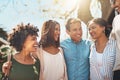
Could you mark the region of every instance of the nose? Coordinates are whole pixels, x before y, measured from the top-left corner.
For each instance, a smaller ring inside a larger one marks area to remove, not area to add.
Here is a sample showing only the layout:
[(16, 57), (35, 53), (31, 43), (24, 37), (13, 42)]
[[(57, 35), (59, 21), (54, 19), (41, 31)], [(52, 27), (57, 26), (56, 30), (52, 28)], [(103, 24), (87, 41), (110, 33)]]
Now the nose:
[(114, 4), (111, 4), (111, 7), (114, 8)]
[(35, 43), (36, 44), (38, 45), (39, 44), (36, 38)]
[(111, 4), (112, 9), (113, 8), (116, 8), (118, 6), (115, 4)]
[(57, 34), (60, 34), (60, 30), (59, 31), (58, 29)]
[(92, 29), (89, 29), (89, 33), (91, 34), (92, 33)]
[(77, 34), (81, 34), (82, 30), (77, 30)]

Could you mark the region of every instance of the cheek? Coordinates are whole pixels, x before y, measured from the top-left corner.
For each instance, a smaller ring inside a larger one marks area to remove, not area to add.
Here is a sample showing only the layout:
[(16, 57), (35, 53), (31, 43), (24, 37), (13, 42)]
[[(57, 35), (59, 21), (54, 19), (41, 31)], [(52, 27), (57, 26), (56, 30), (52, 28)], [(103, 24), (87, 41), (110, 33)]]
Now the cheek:
[(29, 42), (28, 45), (28, 47), (32, 47), (34, 43), (35, 42)]
[(82, 29), (80, 33), (82, 35), (83, 34)]

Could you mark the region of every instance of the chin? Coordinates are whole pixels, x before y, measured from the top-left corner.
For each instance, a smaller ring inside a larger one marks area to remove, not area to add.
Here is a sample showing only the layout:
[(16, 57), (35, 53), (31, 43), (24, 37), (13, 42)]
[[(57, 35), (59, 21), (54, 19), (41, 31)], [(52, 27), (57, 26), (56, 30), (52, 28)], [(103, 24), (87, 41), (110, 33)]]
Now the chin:
[(31, 51), (32, 53), (36, 53), (38, 51)]
[(77, 40), (74, 40), (74, 42), (79, 42), (81, 39)]

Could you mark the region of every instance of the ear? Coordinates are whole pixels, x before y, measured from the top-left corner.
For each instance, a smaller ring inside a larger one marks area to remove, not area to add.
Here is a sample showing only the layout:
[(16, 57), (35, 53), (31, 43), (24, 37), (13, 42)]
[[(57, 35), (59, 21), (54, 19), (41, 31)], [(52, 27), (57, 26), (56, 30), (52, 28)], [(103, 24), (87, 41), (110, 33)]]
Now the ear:
[(66, 32), (69, 36), (70, 35), (70, 31), (68, 30), (66, 30)]

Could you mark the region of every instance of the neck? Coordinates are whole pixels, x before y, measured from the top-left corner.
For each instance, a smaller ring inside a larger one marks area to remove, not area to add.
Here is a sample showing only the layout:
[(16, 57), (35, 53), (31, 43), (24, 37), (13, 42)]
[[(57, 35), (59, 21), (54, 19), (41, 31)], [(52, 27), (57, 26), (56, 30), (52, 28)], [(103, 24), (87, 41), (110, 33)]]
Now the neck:
[(76, 41), (72, 39), (73, 42), (77, 44), (78, 43), (83, 39), (78, 40), (80, 41)]
[(107, 41), (108, 43), (108, 38), (106, 37), (102, 37), (98, 39), (97, 39), (95, 43), (96, 47), (96, 51), (100, 53), (104, 53), (103, 52), (106, 46)]
[(19, 54), (19, 57), (20, 55), (23, 60), (27, 60), (31, 59), (31, 57), (30, 53), (25, 51), (21, 51)]
[(17, 59), (15, 60), (23, 64), (34, 64), (35, 60), (34, 59), (31, 55), (31, 54), (27, 52), (22, 51), (19, 53), (14, 55), (14, 59)]
[(57, 54), (59, 50), (57, 47), (51, 46), (49, 47), (43, 48), (43, 49), (51, 54)]
[(108, 39), (106, 36), (104, 36), (100, 38), (95, 41), (98, 45), (105, 43), (109, 40)]

